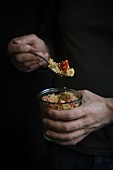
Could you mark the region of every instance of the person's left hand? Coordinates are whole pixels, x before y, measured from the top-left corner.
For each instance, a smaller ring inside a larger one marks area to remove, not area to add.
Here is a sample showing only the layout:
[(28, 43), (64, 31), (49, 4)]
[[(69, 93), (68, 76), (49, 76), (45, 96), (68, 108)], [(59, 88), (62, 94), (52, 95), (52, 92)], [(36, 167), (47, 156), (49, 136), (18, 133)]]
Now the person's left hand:
[(56, 110), (49, 110), (48, 115), (47, 117), (43, 118), (42, 122), (43, 122), (44, 131), (44, 135), (56, 142), (62, 145), (74, 145), (82, 140), (88, 135), (92, 132), (93, 132), (103, 127), (108, 124), (110, 124), (113, 120), (113, 99), (111, 98), (105, 98), (97, 95), (87, 90), (81, 90), (80, 92), (82, 93), (84, 100), (82, 104), (78, 107), (71, 110), (64, 110), (60, 111)]

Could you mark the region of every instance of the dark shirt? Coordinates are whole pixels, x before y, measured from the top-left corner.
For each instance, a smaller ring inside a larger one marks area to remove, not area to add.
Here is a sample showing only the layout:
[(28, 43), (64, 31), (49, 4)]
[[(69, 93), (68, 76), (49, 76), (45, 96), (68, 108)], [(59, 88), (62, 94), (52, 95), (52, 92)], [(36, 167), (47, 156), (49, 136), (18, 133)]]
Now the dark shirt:
[[(60, 0), (59, 2), (57, 1), (51, 2), (52, 10), (51, 10), (51, 17), (49, 21), (53, 22), (53, 30), (55, 27), (55, 19), (56, 21), (56, 29), (58, 28), (59, 33), (57, 36), (58, 40), (57, 45), (59, 45), (58, 50), (57, 58), (60, 62), (62, 58), (68, 59), (70, 63), (71, 67), (75, 68), (75, 75), (73, 78), (61, 77), (56, 76), (54, 83), (54, 87), (67, 87), (72, 88), (78, 90), (82, 89), (86, 89), (91, 91), (101, 96), (106, 97), (113, 97), (113, 14), (112, 5), (111, 1), (91, 0), (93, 1), (87, 0)], [(88, 154), (104, 154), (106, 155), (113, 154), (113, 122), (111, 124), (93, 133), (88, 136), (82, 141), (72, 148)], [(52, 12), (55, 13), (55, 10), (57, 14), (52, 14)], [(53, 16), (57, 18), (52, 19)], [(55, 34), (52, 35), (55, 37)]]

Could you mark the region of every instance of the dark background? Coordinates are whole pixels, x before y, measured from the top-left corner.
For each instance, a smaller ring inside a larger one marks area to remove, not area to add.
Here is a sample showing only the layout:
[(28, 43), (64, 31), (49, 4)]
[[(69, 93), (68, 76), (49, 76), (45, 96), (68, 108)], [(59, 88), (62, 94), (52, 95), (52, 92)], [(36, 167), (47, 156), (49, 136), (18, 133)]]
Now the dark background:
[(37, 99), (36, 97), (39, 91), (43, 89), (47, 88), (51, 86), (52, 77), (53, 75), (47, 70), (43, 72), (34, 71), (30, 73), (24, 73), (17, 70), (10, 62), (10, 58), (7, 53), (7, 47), (8, 43), (12, 38), (24, 35), (33, 33), (37, 34), (41, 18), (42, 1), (16, 0), (0, 0), (0, 101), (1, 105), (0, 118), (0, 155), (1, 159), (0, 161), (1, 167), (3, 163), (4, 168), (8, 166), (8, 168), (17, 169), (23, 168), (28, 169), (39, 169), (41, 166), (43, 158), (45, 158), (46, 154), (45, 150), (46, 150), (44, 141), (42, 133), (42, 129), (40, 117), (40, 112)]

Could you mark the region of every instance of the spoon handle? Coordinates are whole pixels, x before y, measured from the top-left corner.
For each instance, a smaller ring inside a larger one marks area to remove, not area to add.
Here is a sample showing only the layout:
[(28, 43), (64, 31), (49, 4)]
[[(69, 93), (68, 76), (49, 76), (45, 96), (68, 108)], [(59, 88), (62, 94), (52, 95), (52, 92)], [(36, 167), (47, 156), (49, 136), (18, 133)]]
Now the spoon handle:
[(31, 53), (40, 58), (41, 58), (47, 62), (48, 65), (48, 60), (42, 56), (38, 54), (38, 53), (34, 51), (30, 51), (30, 53)]

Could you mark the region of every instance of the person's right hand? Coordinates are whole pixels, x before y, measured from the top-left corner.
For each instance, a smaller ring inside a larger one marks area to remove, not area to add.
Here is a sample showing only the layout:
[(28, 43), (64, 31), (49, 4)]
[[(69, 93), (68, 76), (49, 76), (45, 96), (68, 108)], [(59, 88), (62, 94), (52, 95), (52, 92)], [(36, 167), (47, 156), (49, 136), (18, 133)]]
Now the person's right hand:
[(34, 51), (38, 52), (41, 55), (46, 58), (49, 58), (49, 51), (43, 40), (36, 36), (37, 35), (31, 34), (30, 35), (26, 35), (12, 39), (9, 43), (8, 46), (8, 52), (10, 56), (11, 60), (11, 63), (19, 70), (25, 72), (29, 72), (39, 68), (40, 67), (47, 67), (47, 63), (43, 60), (35, 56), (31, 53), (30, 52), (31, 50)]

